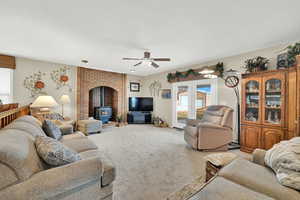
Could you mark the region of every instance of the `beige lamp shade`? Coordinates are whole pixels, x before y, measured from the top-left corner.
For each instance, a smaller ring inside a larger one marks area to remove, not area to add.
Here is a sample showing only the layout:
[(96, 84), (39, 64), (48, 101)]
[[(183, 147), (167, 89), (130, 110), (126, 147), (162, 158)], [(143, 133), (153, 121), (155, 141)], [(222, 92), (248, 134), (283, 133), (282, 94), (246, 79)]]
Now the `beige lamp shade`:
[(67, 95), (62, 95), (60, 99), (60, 103), (63, 104), (70, 104), (71, 100), (70, 102), (70, 97)]
[(50, 108), (58, 106), (57, 102), (55, 100), (52, 96), (39, 96), (32, 104), (30, 107), (35, 108)]

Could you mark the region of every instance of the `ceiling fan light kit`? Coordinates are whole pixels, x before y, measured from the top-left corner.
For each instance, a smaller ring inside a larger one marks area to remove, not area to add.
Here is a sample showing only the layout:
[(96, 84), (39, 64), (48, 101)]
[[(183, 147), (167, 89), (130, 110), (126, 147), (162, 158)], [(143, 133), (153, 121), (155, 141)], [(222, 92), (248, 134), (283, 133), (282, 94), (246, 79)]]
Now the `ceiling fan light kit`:
[(123, 60), (133, 60), (140, 61), (133, 66), (137, 66), (142, 65), (147, 66), (151, 66), (155, 68), (159, 68), (159, 65), (155, 62), (169, 62), (170, 60), (170, 58), (151, 58), (151, 53), (147, 51), (145, 52), (144, 53), (144, 57), (142, 58), (123, 58)]

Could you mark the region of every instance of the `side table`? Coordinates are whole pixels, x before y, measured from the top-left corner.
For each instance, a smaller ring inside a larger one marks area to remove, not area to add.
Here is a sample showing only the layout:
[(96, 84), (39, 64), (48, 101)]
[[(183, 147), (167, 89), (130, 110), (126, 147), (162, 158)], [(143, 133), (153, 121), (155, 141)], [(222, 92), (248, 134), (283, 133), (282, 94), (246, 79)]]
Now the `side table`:
[(224, 153), (216, 153), (205, 156), (204, 158), (206, 161), (206, 182), (208, 181), (217, 174), (220, 169), (228, 164), (238, 157), (236, 156), (238, 155), (228, 152)]
[(216, 175), (218, 171), (223, 167), (221, 166), (216, 166), (212, 163), (210, 161), (206, 161), (206, 182), (208, 181)]

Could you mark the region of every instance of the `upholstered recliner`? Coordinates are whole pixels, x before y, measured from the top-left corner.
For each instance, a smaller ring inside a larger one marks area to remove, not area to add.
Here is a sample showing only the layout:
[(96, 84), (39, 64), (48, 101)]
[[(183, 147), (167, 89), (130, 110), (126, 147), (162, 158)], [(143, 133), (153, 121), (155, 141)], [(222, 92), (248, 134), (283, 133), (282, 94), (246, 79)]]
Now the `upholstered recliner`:
[(201, 120), (196, 120), (188, 119), (186, 125), (184, 129), (184, 138), (187, 143), (194, 149), (201, 150), (227, 150), (227, 145), (232, 141), (233, 119), (233, 110), (229, 107), (221, 105), (211, 105), (213, 106), (208, 106)]

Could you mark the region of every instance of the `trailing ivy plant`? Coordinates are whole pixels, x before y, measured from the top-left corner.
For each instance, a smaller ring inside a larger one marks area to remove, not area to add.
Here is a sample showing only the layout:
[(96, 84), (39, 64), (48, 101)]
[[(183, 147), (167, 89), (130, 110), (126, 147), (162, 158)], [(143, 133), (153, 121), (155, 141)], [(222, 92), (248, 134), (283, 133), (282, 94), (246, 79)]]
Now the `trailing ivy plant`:
[(268, 59), (264, 57), (259, 56), (254, 58), (248, 59), (245, 61), (245, 67), (247, 71), (251, 73), (251, 72), (262, 71), (267, 70), (267, 64), (269, 63), (269, 59)]
[(175, 74), (175, 76), (177, 79), (184, 78), (184, 76), (182, 72), (176, 71)]
[(222, 62), (218, 62), (216, 65), (216, 72), (219, 72), (220, 77), (223, 77), (224, 69), (224, 63)]
[(290, 67), (296, 64), (296, 56), (299, 55), (300, 55), (300, 42), (298, 42), (293, 45), (291, 45), (286, 48), (287, 50), (287, 56), (288, 66)]
[(185, 73), (185, 77), (188, 77), (190, 75), (194, 75), (195, 76), (199, 74), (192, 69), (190, 69)]
[(168, 73), (167, 78), (168, 82), (170, 82), (175, 79), (175, 77), (172, 73)]

